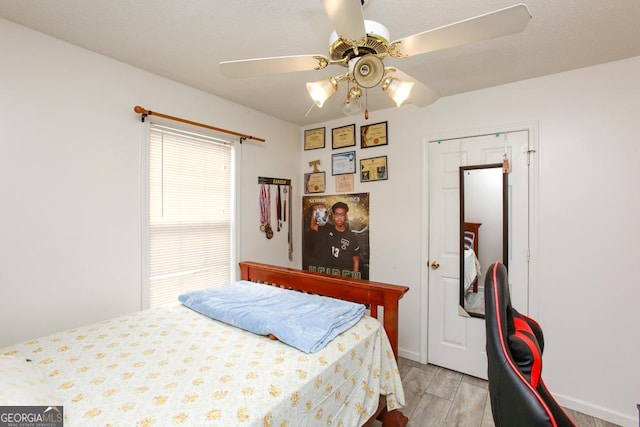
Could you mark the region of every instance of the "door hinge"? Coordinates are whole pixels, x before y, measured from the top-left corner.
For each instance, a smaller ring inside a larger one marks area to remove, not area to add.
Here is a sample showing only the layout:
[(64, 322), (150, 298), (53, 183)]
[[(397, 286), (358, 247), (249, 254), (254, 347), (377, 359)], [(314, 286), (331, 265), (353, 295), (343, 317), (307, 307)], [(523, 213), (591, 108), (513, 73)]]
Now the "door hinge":
[(536, 150), (531, 149), (525, 152), (527, 155), (527, 165), (530, 165), (531, 163), (531, 158), (532, 154), (536, 152)]

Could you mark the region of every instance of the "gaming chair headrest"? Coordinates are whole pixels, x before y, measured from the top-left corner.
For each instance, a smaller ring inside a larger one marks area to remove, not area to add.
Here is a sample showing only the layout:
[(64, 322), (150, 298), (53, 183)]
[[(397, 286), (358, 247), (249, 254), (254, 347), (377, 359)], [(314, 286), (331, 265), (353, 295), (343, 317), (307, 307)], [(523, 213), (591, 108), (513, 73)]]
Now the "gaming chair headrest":
[(494, 339), (502, 341), (498, 351), (502, 351), (507, 358), (514, 364), (526, 380), (536, 389), (541, 371), (541, 357), (544, 344), (544, 340), (541, 328), (534, 320), (521, 314), (511, 306), (507, 269), (503, 264), (497, 262), (490, 266), (485, 283), (485, 294), (486, 308), (492, 312), (486, 314), (489, 324), (495, 325), (494, 332)]
[(506, 267), (501, 262), (496, 262), (488, 268), (485, 283), (485, 306), (493, 311), (489, 314), (491, 318), (502, 324), (503, 338), (505, 341), (508, 335), (514, 332), (512, 309), (509, 290), (508, 275)]

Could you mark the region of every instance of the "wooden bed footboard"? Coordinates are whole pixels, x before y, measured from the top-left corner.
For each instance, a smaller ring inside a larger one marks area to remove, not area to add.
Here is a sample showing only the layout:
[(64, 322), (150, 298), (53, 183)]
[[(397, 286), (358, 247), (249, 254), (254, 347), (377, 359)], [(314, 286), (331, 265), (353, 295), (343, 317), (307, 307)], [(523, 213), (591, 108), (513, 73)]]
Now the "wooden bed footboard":
[(377, 318), (379, 306), (383, 308), (383, 325), (396, 358), (398, 357), (398, 318), (399, 300), (410, 288), (403, 286), (383, 283), (366, 280), (325, 275), (292, 268), (281, 267), (253, 262), (240, 262), (241, 279), (324, 296), (365, 304), (370, 310), (371, 316)]
[[(372, 317), (378, 318), (378, 308), (383, 307), (383, 325), (396, 359), (398, 358), (398, 317), (399, 301), (409, 289), (408, 287), (365, 280), (324, 275), (307, 271), (252, 262), (240, 262), (241, 279), (308, 293), (316, 294), (364, 304), (369, 308)], [(382, 422), (382, 427), (405, 427), (409, 419), (398, 409), (388, 411), (386, 407), (386, 396), (380, 395), (378, 407), (374, 414), (362, 427), (371, 427), (376, 419)]]

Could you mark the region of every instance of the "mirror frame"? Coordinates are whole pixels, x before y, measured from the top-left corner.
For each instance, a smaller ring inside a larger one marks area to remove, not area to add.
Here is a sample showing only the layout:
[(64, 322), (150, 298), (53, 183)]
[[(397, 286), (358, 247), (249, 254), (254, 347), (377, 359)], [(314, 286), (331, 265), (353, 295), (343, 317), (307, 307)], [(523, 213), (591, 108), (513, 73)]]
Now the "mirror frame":
[[(459, 227), (459, 257), (460, 261), (459, 272), (459, 307), (469, 316), (484, 319), (484, 314), (480, 313), (469, 312), (465, 309), (464, 302), (464, 285), (463, 281), (464, 273), (464, 233), (465, 213), (464, 180), (464, 173), (469, 170), (503, 168), (503, 163), (491, 163), (493, 164), (472, 165), (459, 167), (460, 220)], [(503, 250), (501, 262), (508, 268), (508, 174), (503, 171), (502, 188), (502, 244)]]

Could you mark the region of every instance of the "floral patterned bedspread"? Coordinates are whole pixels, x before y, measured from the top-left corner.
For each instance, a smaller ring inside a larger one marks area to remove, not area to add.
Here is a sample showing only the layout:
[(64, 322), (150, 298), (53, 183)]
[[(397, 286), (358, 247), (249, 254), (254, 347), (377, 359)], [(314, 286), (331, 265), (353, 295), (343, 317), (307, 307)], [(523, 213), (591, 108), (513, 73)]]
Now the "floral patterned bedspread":
[(155, 426), (178, 425), (243, 426), (361, 426), (377, 408), (379, 394), (386, 395), (388, 409), (400, 408), (404, 403), (404, 395), (396, 361), (384, 330), (376, 319), (365, 316), (353, 327), (317, 353), (307, 354), (279, 342), (215, 321), (177, 304), (157, 308), (66, 331), (1, 349), (0, 354), (29, 358), (42, 368), (63, 402), (67, 426)]

